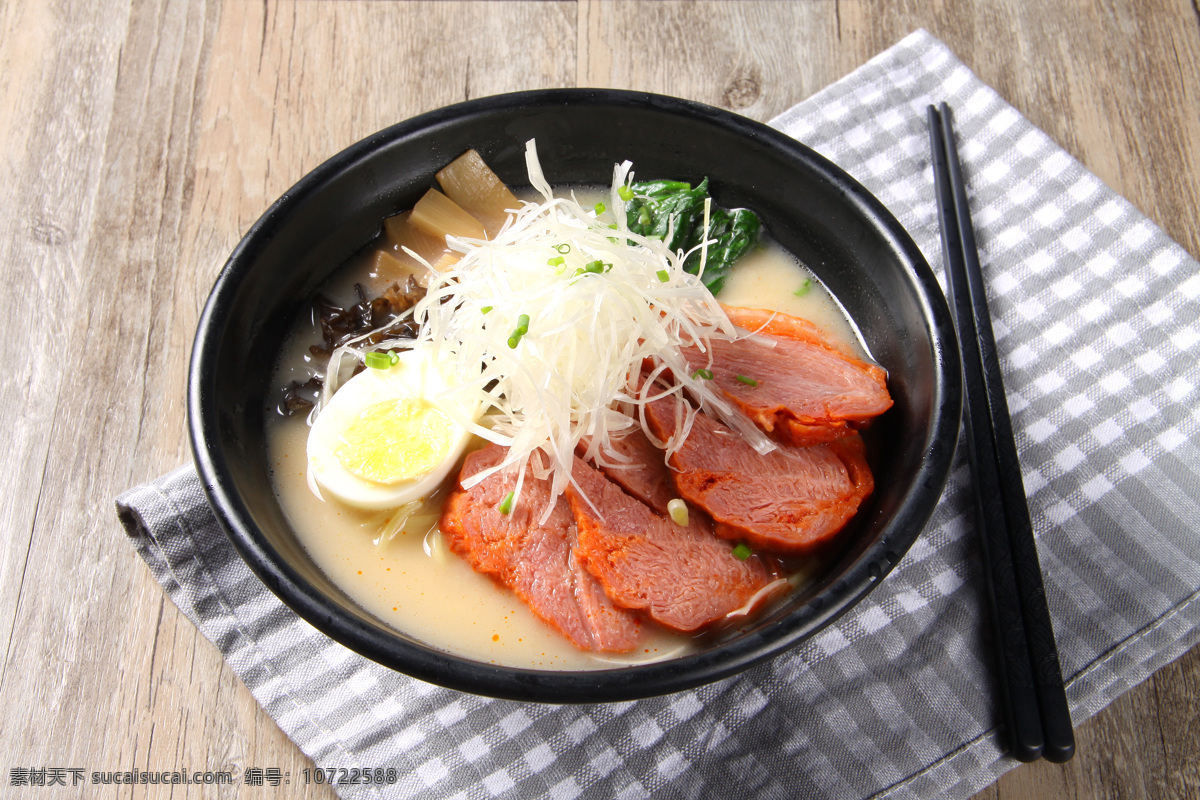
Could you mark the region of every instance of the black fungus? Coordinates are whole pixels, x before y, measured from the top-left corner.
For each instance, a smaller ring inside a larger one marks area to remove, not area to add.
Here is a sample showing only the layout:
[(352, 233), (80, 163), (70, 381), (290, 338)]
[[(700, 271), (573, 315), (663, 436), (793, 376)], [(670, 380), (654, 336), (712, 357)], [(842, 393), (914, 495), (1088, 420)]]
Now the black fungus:
[(323, 383), (320, 377), (314, 375), (305, 382), (292, 381), (289, 386), (284, 389), (281, 402), (278, 407), (279, 413), (285, 416), (294, 416), (298, 414), (307, 414), (315, 404), (316, 397), (321, 390)]
[(320, 325), (323, 341), (321, 345), (314, 345), (309, 349), (315, 357), (328, 358), (336, 348), (357, 337), (372, 334), (363, 340), (364, 344), (376, 344), (390, 340), (415, 338), (418, 331), (411, 318), (384, 330), (380, 330), (394, 321), (424, 297), (425, 291), (409, 276), (404, 284), (394, 283), (376, 298), (367, 298), (360, 284), (355, 287), (361, 301), (348, 308), (343, 308), (322, 295), (317, 297), (314, 304), (314, 320)]
[[(393, 283), (376, 298), (368, 298), (360, 283), (354, 286), (360, 301), (346, 309), (323, 295), (318, 295), (314, 301), (312, 317), (314, 324), (319, 325), (323, 343), (309, 347), (311, 354), (318, 359), (328, 359), (336, 348), (358, 337), (366, 336), (363, 344), (378, 344), (382, 342), (403, 339), (416, 339), (418, 327), (411, 318), (395, 324), (398, 317), (411, 309), (426, 293), (410, 276), (403, 284)], [(278, 410), (281, 415), (290, 416), (309, 413), (323, 385), (323, 379), (319, 374), (302, 383), (295, 380), (283, 390)], [(362, 364), (358, 364), (354, 373), (362, 370)]]

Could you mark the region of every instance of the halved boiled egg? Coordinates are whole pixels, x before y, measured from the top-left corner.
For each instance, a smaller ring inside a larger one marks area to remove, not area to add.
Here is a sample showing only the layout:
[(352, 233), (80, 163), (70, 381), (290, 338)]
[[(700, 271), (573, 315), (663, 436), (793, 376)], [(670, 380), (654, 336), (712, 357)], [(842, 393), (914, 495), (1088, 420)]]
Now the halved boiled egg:
[(388, 368), (367, 368), (343, 384), (317, 416), (308, 435), (307, 452), (310, 477), (322, 491), (349, 505), (370, 510), (391, 508), (416, 500), (432, 492), (446, 479), (468, 444), (470, 434), (460, 421), (475, 419), (477, 406), (461, 392), (451, 392), (451, 382), (433, 359), (427, 347), (397, 352), (398, 361)]

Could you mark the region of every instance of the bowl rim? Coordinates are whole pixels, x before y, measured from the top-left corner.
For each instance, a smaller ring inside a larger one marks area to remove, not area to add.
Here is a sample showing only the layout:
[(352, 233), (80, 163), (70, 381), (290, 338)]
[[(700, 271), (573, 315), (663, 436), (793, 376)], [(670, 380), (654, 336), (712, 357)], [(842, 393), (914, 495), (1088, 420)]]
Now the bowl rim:
[[(792, 648), (820, 632), (874, 589), (907, 551), (928, 522), (948, 476), (958, 436), (962, 399), (958, 349), (949, 310), (937, 280), (919, 248), (887, 208), (849, 174), (799, 141), (765, 124), (703, 103), (663, 95), (612, 89), (567, 88), (515, 92), (481, 97), (423, 113), (383, 129), (343, 149), (300, 178), (255, 221), (231, 253), (214, 284), (198, 323), (189, 369), (187, 406), (189, 435), (194, 461), (209, 503), (221, 527), (250, 569), (276, 596), (314, 627), (357, 653), (404, 674), (448, 688), (505, 699), (559, 703), (623, 701), (681, 691), (728, 677)], [(865, 550), (843, 577), (764, 630), (748, 632), (709, 650), (656, 662), (596, 670), (541, 670), (482, 663), (388, 633), (331, 603), (282, 558), (253, 521), (219, 445), (218, 422), (208, 399), (208, 385), (220, 344), (221, 324), (265, 243), (281, 221), (326, 182), (381, 147), (460, 118), (517, 106), (546, 108), (580, 104), (625, 107), (681, 114), (766, 143), (832, 184), (871, 225), (909, 270), (930, 329), (935, 378), (932, 401), (933, 413), (925, 456), (911, 487), (878, 541)]]

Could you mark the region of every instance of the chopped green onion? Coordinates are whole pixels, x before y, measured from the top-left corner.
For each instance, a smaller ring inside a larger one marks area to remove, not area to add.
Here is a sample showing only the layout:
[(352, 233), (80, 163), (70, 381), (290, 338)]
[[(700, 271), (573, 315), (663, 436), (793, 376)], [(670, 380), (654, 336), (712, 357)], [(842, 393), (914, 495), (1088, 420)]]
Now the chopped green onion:
[(634, 191), (628, 185), (623, 185), (618, 188), (618, 195), (622, 200), (627, 202), (633, 199), (635, 195)]
[(644, 206), (638, 211), (638, 224), (643, 227), (647, 227), (651, 225), (653, 221), (649, 209)]
[(560, 266), (565, 263), (565, 259), (561, 256), (556, 256), (548, 259), (547, 264), (551, 266)]
[(576, 270), (575, 277), (587, 273), (599, 274), (609, 271), (613, 265), (597, 259), (590, 262), (585, 266)]
[(501, 501), (498, 507), (498, 511), (503, 515), (508, 515), (512, 510), (514, 499), (514, 492), (510, 490)]
[(529, 315), (525, 314), (521, 314), (518, 318), (518, 323), (507, 342), (510, 349), (515, 349), (518, 345), (521, 339), (528, 331), (528, 327), (530, 320)]
[(741, 383), (748, 386), (754, 387), (758, 386), (758, 382), (755, 379), (739, 374), (735, 376), (736, 380)]
[(687, 527), (689, 520), (689, 512), (685, 500), (676, 498), (669, 501), (667, 505), (668, 512), (673, 522), (677, 525), (683, 527)]
[(606, 210), (606, 205), (602, 202), (596, 202), (594, 209), (597, 215), (603, 214)]
[(701, 368), (694, 371), (692, 375), (693, 378), (698, 378), (706, 380), (711, 380), (715, 374), (712, 371), (706, 368)]
[(567, 254), (571, 252), (571, 248), (570, 244), (566, 243), (561, 243), (553, 246), (553, 248), (558, 252), (563, 255)]
[(658, 278), (660, 282), (665, 283), (669, 281), (669, 273), (667, 269), (662, 269), (656, 273)]
[(741, 561), (746, 561), (753, 553), (750, 547), (743, 542), (739, 542), (733, 549), (732, 554)]
[(810, 291), (812, 283), (810, 279), (804, 279), (798, 288), (792, 293), (798, 297), (803, 297)]
[(493, 310), (493, 306), (488, 305), (490, 306), (485, 306), (481, 308), (481, 312), (482, 314), (486, 314)]
[(398, 361), (398, 357), (393, 353), (390, 354), (385, 352), (371, 351), (364, 354), (364, 361), (367, 367), (375, 369), (387, 369)]

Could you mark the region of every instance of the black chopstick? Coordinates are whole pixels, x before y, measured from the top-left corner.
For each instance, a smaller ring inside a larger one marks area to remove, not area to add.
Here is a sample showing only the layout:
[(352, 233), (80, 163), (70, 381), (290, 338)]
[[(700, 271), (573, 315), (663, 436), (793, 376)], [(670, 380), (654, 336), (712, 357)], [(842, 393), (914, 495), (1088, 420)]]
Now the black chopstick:
[(1024, 762), (1043, 757), (1052, 762), (1065, 762), (1074, 755), (1074, 737), (1005, 395), (949, 107), (943, 102), (940, 111), (931, 105), (928, 110), (932, 157), (948, 289), (959, 338), (964, 374), (967, 442), (975, 490), (977, 524), (982, 534), (984, 566), (990, 591), (1003, 710), (1013, 755)]

